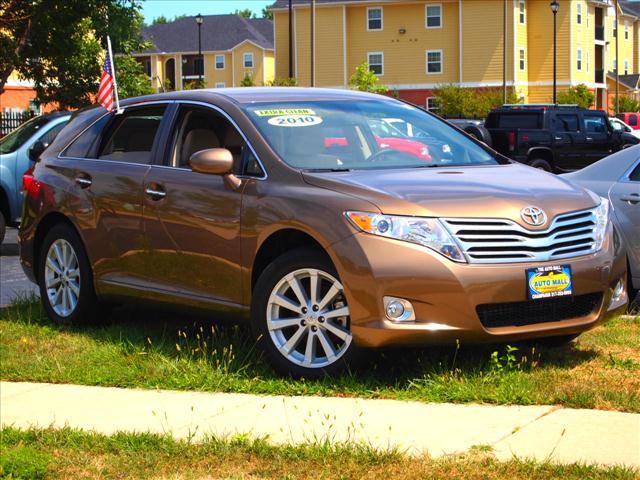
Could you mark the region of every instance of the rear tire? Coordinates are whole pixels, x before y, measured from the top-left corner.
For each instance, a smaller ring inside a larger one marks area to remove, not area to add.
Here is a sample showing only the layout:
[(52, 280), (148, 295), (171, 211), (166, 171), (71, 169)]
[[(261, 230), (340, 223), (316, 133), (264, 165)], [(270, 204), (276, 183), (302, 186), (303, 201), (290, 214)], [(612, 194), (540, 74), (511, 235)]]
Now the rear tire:
[(313, 379), (338, 374), (354, 363), (360, 352), (353, 343), (347, 301), (336, 270), (329, 259), (317, 250), (303, 248), (286, 253), (272, 262), (260, 276), (254, 288), (251, 312), (251, 324), (253, 335), (275, 369), (281, 374), (299, 378)]
[(484, 126), (478, 125), (471, 125), (464, 128), (464, 131), (473, 137), (480, 141), (485, 143), (487, 146), (492, 147), (492, 141), (491, 136), (488, 130)]
[(93, 276), (90, 264), (82, 242), (76, 231), (70, 226), (63, 224), (57, 224), (47, 233), (42, 243), (38, 258), (38, 276), (41, 300), (48, 316), (55, 323), (65, 325), (85, 325), (95, 323), (102, 319), (103, 312), (99, 312), (97, 299), (93, 283)]
[(543, 159), (540, 158), (536, 158), (529, 161), (529, 166), (549, 172), (553, 172), (553, 168), (549, 162)]

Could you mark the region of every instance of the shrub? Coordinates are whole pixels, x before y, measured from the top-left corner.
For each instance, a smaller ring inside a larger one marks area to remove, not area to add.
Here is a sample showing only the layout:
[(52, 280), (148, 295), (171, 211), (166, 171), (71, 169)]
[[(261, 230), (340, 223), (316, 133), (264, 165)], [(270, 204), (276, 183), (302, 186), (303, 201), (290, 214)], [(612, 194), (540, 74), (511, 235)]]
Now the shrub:
[[(640, 112), (640, 101), (628, 96), (619, 96), (619, 112), (615, 113), (628, 112)], [(613, 104), (615, 109), (615, 98)]]
[(255, 86), (255, 83), (252, 76), (247, 72), (240, 83), (241, 88), (242, 87), (250, 87)]
[[(455, 118), (484, 118), (491, 110), (500, 106), (503, 104), (503, 94), (501, 89), (494, 89), (479, 91), (468, 88), (464, 88), (454, 85), (441, 85), (434, 91), (438, 110), (438, 114), (444, 117)], [(519, 102), (514, 91), (508, 90), (507, 103), (517, 103)]]
[(296, 86), (298, 85), (297, 80), (298, 79), (291, 77), (293, 78), (277, 78), (271, 81), (269, 81), (264, 85), (271, 87), (276, 87), (280, 86), (285, 87), (291, 87)]
[(191, 90), (207, 88), (205, 83), (204, 80), (192, 80), (184, 83), (184, 87), (183, 85), (184, 90)]
[(355, 90), (376, 93), (386, 93), (389, 89), (385, 86), (379, 84), (379, 78), (371, 71), (368, 63), (363, 61), (356, 69), (356, 71), (350, 79), (349, 84), (351, 88)]
[(576, 104), (581, 107), (586, 108), (590, 108), (593, 104), (596, 96), (590, 91), (586, 85), (580, 84), (575, 87), (571, 87), (567, 90), (558, 93), (557, 98), (557, 103), (562, 104)]

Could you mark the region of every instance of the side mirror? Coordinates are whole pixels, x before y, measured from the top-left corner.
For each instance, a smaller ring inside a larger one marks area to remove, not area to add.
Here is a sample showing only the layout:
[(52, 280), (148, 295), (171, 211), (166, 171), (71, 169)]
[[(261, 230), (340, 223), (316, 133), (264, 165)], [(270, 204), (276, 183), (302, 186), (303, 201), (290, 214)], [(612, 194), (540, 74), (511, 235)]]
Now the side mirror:
[(233, 163), (233, 158), (231, 153), (229, 150), (222, 148), (213, 148), (199, 151), (192, 154), (189, 160), (189, 163), (193, 171), (198, 173), (218, 175), (226, 175), (232, 173)]
[(37, 161), (39, 157), (46, 149), (48, 145), (44, 143), (41, 141), (37, 141), (29, 148), (28, 153), (29, 157), (33, 162)]

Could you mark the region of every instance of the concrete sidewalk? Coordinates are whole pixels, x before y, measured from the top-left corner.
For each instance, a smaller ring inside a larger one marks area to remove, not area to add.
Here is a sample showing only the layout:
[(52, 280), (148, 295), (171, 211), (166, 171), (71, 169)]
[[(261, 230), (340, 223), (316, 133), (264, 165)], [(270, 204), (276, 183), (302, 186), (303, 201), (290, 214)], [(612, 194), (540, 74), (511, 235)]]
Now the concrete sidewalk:
[(26, 383), (0, 382), (0, 420), (3, 426), (28, 427), (66, 426), (108, 434), (120, 431), (170, 433), (176, 438), (200, 439), (208, 435), (219, 437), (246, 434), (255, 438), (265, 438), (273, 444), (295, 444), (326, 441), (366, 443), (378, 449), (398, 448), (410, 454), (428, 453), (433, 456), (462, 453), (474, 446), (491, 446), (498, 459), (509, 459), (513, 456), (560, 463), (576, 463), (619, 465), (640, 468), (640, 414), (566, 409), (549, 406), (498, 406), (441, 404), (348, 398), (261, 396), (256, 395), (146, 390)]

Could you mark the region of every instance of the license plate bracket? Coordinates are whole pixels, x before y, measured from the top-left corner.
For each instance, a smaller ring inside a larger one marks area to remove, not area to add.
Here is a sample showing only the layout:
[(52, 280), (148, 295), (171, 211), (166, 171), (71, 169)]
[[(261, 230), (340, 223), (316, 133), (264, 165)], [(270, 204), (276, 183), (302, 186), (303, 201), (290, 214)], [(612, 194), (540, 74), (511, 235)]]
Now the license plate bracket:
[(564, 296), (568, 296), (573, 294), (572, 274), (570, 265), (556, 265), (552, 266), (545, 266), (526, 269), (527, 292), (529, 300), (534, 300)]

